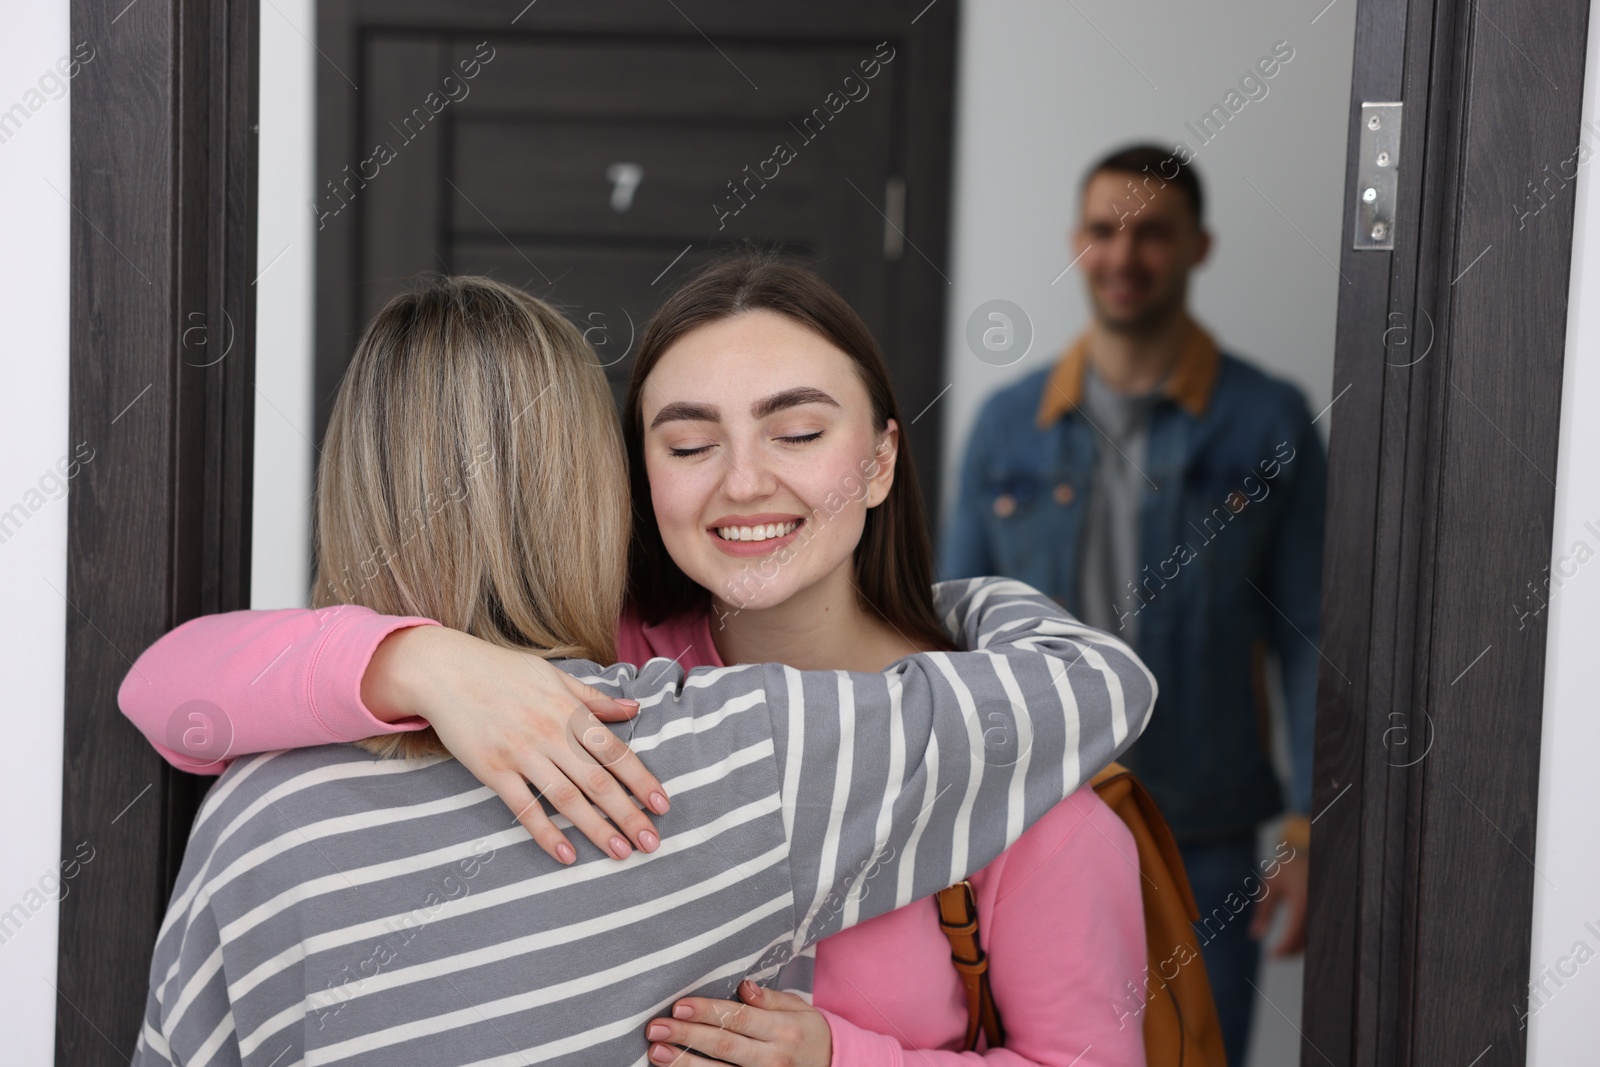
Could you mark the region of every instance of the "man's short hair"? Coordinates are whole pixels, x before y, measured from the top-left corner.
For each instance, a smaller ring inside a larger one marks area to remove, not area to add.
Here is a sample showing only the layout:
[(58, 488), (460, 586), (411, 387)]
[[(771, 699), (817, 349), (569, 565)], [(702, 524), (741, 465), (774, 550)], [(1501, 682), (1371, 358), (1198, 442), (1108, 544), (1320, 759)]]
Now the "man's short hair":
[(1151, 175), (1159, 182), (1176, 186), (1187, 198), (1193, 210), (1197, 226), (1203, 226), (1203, 193), (1198, 175), (1192, 166), (1181, 161), (1174, 152), (1152, 144), (1135, 144), (1115, 150), (1098, 160), (1085, 174), (1080, 187), (1080, 198), (1086, 193), (1088, 184), (1096, 174), (1107, 171), (1137, 175)]

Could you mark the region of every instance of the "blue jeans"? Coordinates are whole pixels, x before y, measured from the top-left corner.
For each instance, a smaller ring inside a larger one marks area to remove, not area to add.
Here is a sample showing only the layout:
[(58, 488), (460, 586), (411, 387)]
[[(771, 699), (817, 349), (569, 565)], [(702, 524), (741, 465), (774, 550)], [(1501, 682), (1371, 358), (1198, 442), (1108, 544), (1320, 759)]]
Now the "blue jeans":
[[(1180, 851), (1202, 921), (1195, 926), (1218, 1013), (1230, 1067), (1240, 1067), (1245, 1062), (1256, 993), (1250, 983), (1256, 982), (1262, 948), (1248, 933), (1254, 905), (1248, 902), (1252, 895), (1259, 897), (1260, 869), (1257, 865), (1257, 841), (1254, 835), (1207, 844), (1180, 845)], [(1230, 908), (1226, 898), (1234, 893), (1233, 906), (1238, 907), (1241, 899), (1247, 902), (1236, 914)]]

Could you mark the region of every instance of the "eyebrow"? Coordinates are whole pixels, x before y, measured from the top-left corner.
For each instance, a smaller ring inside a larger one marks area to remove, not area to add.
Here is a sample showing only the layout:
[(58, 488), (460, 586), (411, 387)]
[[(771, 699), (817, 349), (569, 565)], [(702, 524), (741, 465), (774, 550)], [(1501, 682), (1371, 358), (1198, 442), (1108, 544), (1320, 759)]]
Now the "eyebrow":
[[(837, 408), (841, 405), (828, 394), (814, 387), (798, 387), (777, 393), (757, 401), (752, 405), (751, 412), (754, 418), (760, 419), (785, 409), (812, 403), (826, 404)], [(650, 430), (670, 421), (697, 421), (720, 422), (720, 409), (713, 405), (680, 401), (666, 404), (651, 421)]]
[(672, 421), (702, 421), (715, 422), (720, 421), (720, 411), (716, 406), (687, 402), (673, 402), (664, 406), (653, 419), (650, 426), (652, 430), (665, 423)]
[(788, 408), (813, 403), (825, 404), (836, 408), (840, 406), (831, 396), (818, 389), (810, 387), (798, 387), (783, 391), (758, 401), (751, 408), (752, 416), (759, 419)]

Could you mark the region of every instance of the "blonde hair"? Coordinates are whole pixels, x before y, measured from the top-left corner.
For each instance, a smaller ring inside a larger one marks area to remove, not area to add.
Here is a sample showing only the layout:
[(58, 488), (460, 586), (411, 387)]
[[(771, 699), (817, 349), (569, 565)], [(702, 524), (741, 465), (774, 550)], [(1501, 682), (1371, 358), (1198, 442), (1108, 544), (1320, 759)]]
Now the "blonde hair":
[[(423, 616), (497, 644), (547, 656), (613, 660), (629, 531), (627, 481), (614, 403), (593, 351), (573, 325), (548, 304), (482, 276), (432, 279), (391, 300), (367, 327), (344, 377), (321, 451), (316, 500), (316, 572), (312, 605), (358, 604), (384, 614)], [(432, 730), (363, 741), (363, 747), (383, 756), (418, 756), (444, 752)]]

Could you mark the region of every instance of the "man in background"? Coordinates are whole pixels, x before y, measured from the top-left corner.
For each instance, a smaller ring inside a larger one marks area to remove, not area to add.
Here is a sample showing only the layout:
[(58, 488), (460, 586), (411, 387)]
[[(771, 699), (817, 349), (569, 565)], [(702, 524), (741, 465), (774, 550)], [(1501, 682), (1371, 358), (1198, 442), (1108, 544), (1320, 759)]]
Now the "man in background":
[[(943, 548), (942, 577), (1007, 574), (1048, 592), (1084, 621), (1130, 641), (1160, 684), (1159, 712), (1125, 760), (1155, 795), (1178, 840), (1202, 918), (1197, 927), (1232, 1065), (1243, 1063), (1253, 1010), (1261, 940), (1280, 906), (1287, 914), (1272, 954), (1283, 957), (1303, 949), (1325, 475), (1323, 448), (1300, 390), (1219, 349), (1186, 309), (1189, 276), (1209, 251), (1199, 180), (1191, 169), (1158, 147), (1134, 145), (1099, 160), (1084, 179), (1073, 253), (1086, 280), (1093, 321), (1054, 365), (996, 393), (981, 409), (963, 465), (958, 503)], [(1292, 776), (1286, 793), (1274, 770), (1267, 676), (1269, 659), (1277, 663), (1285, 695)], [(1288, 807), (1284, 841), (1258, 866), (1258, 828)]]

